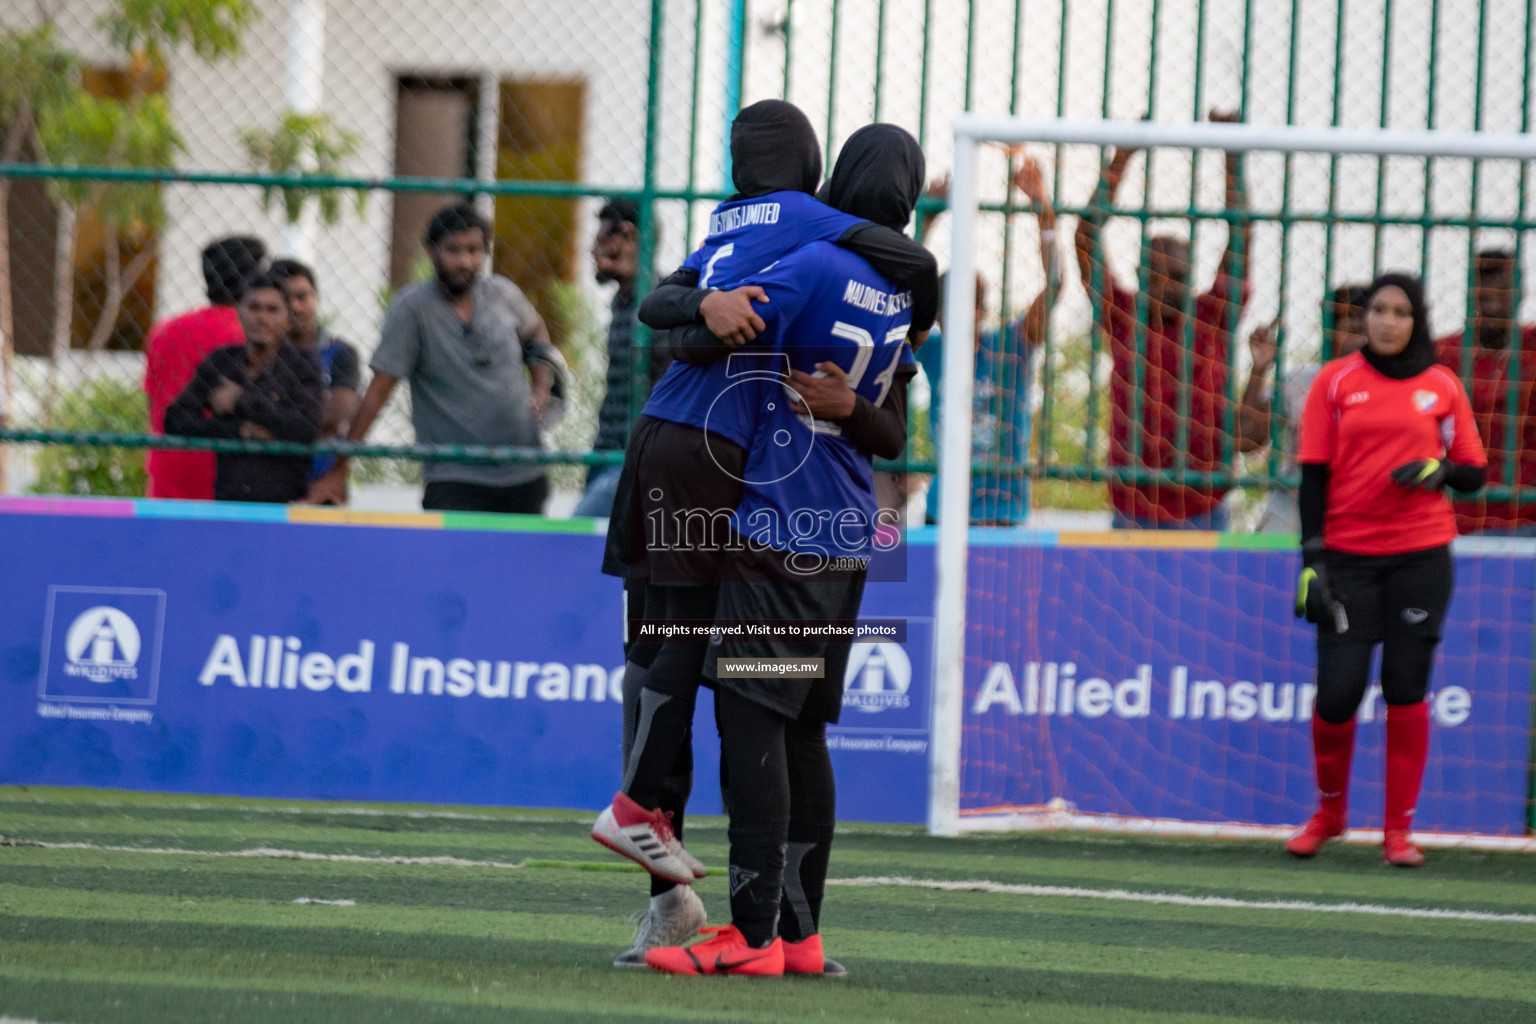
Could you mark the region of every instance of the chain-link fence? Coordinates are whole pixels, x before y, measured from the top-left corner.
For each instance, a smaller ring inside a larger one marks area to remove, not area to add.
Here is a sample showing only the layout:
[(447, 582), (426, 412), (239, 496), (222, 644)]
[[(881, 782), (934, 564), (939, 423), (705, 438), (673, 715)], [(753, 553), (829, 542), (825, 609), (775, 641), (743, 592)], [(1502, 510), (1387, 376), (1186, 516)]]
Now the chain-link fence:
[[(808, 111), (832, 158), (845, 137), (871, 119), (901, 123), (921, 139), (935, 180), (950, 166), (949, 119), (963, 109), (1001, 114), (1179, 121), (1225, 112), (1254, 123), (1523, 131), (1529, 127), (1532, 5), (1514, 0), (1351, 0), (1257, 4), (1249, 0), (565, 0), (390, 0), (0, 0), (0, 331), (4, 334), (8, 439), (61, 441), (87, 431), (103, 446), (7, 445), (7, 488), (141, 494), (141, 448), (110, 443), (145, 444), (144, 343), (155, 323), (206, 303), (198, 252), (219, 236), (250, 235), (316, 269), (322, 324), (369, 356), (394, 293), (431, 273), (420, 236), (435, 209), (467, 197), (494, 222), (491, 268), (517, 282), (540, 310), (573, 373), (568, 412), (538, 451), (511, 454), (559, 463), (613, 461), (589, 451), (603, 389), (611, 286), (596, 283), (590, 253), (604, 196), (631, 197), (641, 210), (639, 265), (667, 273), (700, 241), (709, 207), (729, 190), (728, 121), (741, 104), (780, 95)], [(1284, 368), (1316, 360), (1334, 313), (1324, 296), (1390, 267), (1425, 274), (1438, 334), (1511, 335), (1517, 315), (1475, 314), (1480, 251), (1507, 250), (1513, 277), (1499, 294), (1530, 315), (1519, 281), (1527, 216), (1525, 168), (1460, 161), (1299, 158), (1250, 161), (1245, 173), (1248, 301), (1232, 317), (1219, 456), (1243, 471), (1257, 485), (1288, 479), (1282, 422), (1272, 417), (1241, 442), (1252, 329), (1273, 322), (1281, 367), (1257, 386), (1274, 403), (1284, 401)], [(1023, 374), (995, 380), (993, 420), (1028, 439), (998, 458), (1035, 478), (1033, 506), (1104, 510), (1116, 384), (1072, 247), (1106, 154), (1066, 149), (1041, 156), (1041, 188), (1063, 218), (1041, 243), (1038, 203), (1011, 183), (1022, 157), (999, 149), (984, 163), (979, 257), (992, 325), (1012, 324), (1044, 293), (1049, 314)], [(1100, 239), (1099, 264), (1131, 293), (1146, 291), (1148, 240), (1169, 233), (1188, 242), (1192, 291), (1211, 283), (1244, 208), (1227, 209), (1222, 155), (1163, 152), (1130, 163)], [(416, 478), (410, 418), (402, 388), (368, 438), (386, 458), (354, 460), (354, 480)], [(943, 264), (948, 242), (939, 187), (918, 219)], [(919, 386), (911, 467), (931, 470), (930, 418)], [(1495, 413), (1512, 437), (1525, 393), (1512, 383)], [(580, 489), (580, 469), (556, 470), (556, 488)], [(1022, 331), (1001, 331), (1000, 351), (1024, 343)], [(1515, 344), (1509, 381), (1528, 379)]]

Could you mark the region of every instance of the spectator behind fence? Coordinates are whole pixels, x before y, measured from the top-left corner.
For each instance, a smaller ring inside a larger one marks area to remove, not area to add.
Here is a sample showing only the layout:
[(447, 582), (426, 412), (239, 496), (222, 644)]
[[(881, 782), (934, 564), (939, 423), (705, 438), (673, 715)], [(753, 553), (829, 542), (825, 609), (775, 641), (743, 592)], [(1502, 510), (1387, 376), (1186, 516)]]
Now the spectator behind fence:
[[(360, 362), (356, 349), (349, 343), (332, 335), (319, 318), (319, 290), (314, 270), (300, 261), (285, 258), (273, 261), (268, 272), (282, 284), (290, 313), (288, 340), (301, 349), (315, 354), (319, 362), (324, 393), (322, 418), (318, 440), (343, 439), (360, 402)], [(312, 457), (311, 480), (319, 479), (335, 464), (335, 455), (323, 454)]]
[[(1248, 340), (1253, 363), (1238, 413), (1239, 450), (1246, 453), (1268, 449), (1274, 434), (1273, 418), (1278, 418), (1284, 445), (1280, 474), (1291, 478), (1299, 472), (1296, 461), (1299, 439), (1299, 420), (1312, 384), (1322, 366), (1316, 360), (1297, 364), (1285, 372), (1278, 408), (1272, 409), (1272, 393), (1266, 382), (1276, 359), (1278, 320), (1253, 331)], [(1325, 344), (1322, 354), (1327, 359), (1343, 358), (1359, 350), (1365, 343), (1364, 328), (1366, 285), (1343, 285), (1334, 289), (1324, 304), (1323, 329)], [(1257, 529), (1262, 532), (1300, 533), (1300, 519), (1295, 493), (1271, 488)]]
[[(638, 206), (631, 200), (609, 200), (598, 213), (599, 226), (592, 250), (596, 278), (599, 284), (616, 283), (607, 338), (607, 363), (605, 392), (597, 414), (597, 430), (592, 446), (594, 451), (624, 451), (628, 441), (632, 408), (631, 395), (636, 364), (632, 349), (637, 320), (636, 284), (639, 274)], [(589, 468), (585, 493), (573, 512), (574, 516), (606, 517), (610, 514), (622, 469), (620, 465)], [(648, 381), (658, 380), (671, 359), (664, 332), (652, 332)], [(645, 393), (632, 405), (635, 413), (644, 405)]]
[[(1467, 345), (1467, 330), (1438, 339), (1436, 344), (1438, 360), (1462, 378), (1488, 459), (1487, 485), (1536, 488), (1536, 327), (1517, 323), (1520, 295), (1516, 285), (1516, 259), (1512, 252), (1492, 248), (1477, 253), (1470, 298), (1472, 344)], [(1453, 502), (1459, 532), (1515, 536), (1536, 536), (1536, 504), (1511, 498), (1456, 497)], [(1511, 380), (1514, 384), (1514, 426), (1511, 413)]]
[[(167, 432), (183, 436), (313, 443), (322, 418), (322, 385), (317, 357), (286, 340), (291, 319), (281, 283), (273, 276), (262, 274), (250, 279), (238, 304), (238, 315), (245, 342), (216, 349), (197, 366), (192, 380), (166, 411)], [(310, 456), (218, 453), (214, 497), (227, 501), (284, 503), (301, 499), (308, 489)]]
[[(1191, 249), (1186, 239), (1161, 234), (1148, 239), (1141, 255), (1147, 290), (1143, 297), (1117, 283), (1101, 252), (1101, 227), (1135, 149), (1116, 149), (1104, 169), (1094, 195), (1075, 233), (1077, 257), (1083, 283), (1093, 304), (1097, 326), (1108, 336), (1113, 359), (1110, 466), (1176, 472), (1181, 464), (1189, 474), (1227, 471), (1225, 422), (1230, 341), (1248, 297), (1247, 270), (1252, 231), (1247, 221), (1233, 222), (1212, 287), (1193, 301), (1194, 322), (1187, 325), (1185, 310), (1190, 307)], [(1111, 478), (1109, 486), (1115, 528), (1223, 530), (1228, 522), (1222, 502), (1227, 489), (1203, 484), (1140, 482)], [(1225, 162), (1226, 210), (1243, 213), (1247, 206), (1240, 153), (1228, 153)], [(1181, 434), (1181, 389), (1188, 387), (1188, 429)], [(1236, 115), (1211, 112), (1211, 121), (1236, 122)], [(1132, 422), (1137, 398), (1142, 409), (1140, 423)], [(1182, 380), (1186, 354), (1193, 379)], [(1144, 338), (1144, 357), (1138, 357), (1138, 334)], [(1194, 347), (1186, 353), (1185, 332), (1190, 334)], [(1138, 324), (1139, 307), (1145, 311), (1146, 323)]]
[[(1060, 272), (1055, 253), (1055, 214), (1036, 160), (1027, 156), (1011, 180), (1038, 208), (1040, 256), (1047, 284), (1029, 305), (1023, 317), (994, 330), (982, 330), (987, 311), (985, 281), (979, 274), (976, 279), (972, 442), (973, 461), (992, 463), (1024, 463), (1029, 457), (1031, 422), (1029, 395), (1034, 353), (1045, 340), (1049, 312), (1059, 290)], [(971, 484), (970, 519), (974, 525), (1021, 525), (1029, 513), (1029, 478), (1021, 473), (973, 472)], [(930, 385), (930, 426), (937, 450), (943, 407), (943, 331), (920, 347), (917, 356)], [(935, 476), (925, 497), (928, 523), (938, 522), (941, 477)], [(930, 186), (928, 194), (934, 196), (943, 188)]]
[[(243, 344), (244, 337), (235, 307), (247, 280), (258, 273), (266, 256), (265, 245), (257, 238), (238, 236), (215, 240), (202, 251), (201, 260), (209, 305), (156, 324), (145, 342), (145, 368), (144, 389), (147, 393), (151, 433), (164, 433), (166, 411), (192, 379), (201, 361), (218, 348)], [(149, 497), (210, 500), (214, 497), (215, 457), (208, 452), (150, 449), (145, 459)]]
[[(443, 208), (431, 219), (423, 241), (435, 278), (404, 289), (389, 308), (370, 367), (375, 372), (347, 435), (353, 441), (363, 440), (400, 379), (409, 381), (413, 423), (418, 444), (514, 446), (537, 449), (556, 368), (563, 364), (550, 343), (544, 321), (518, 287), (505, 277), (482, 276), (491, 235), (490, 224), (466, 203)], [(423, 465), (425, 509), (540, 514), (547, 492), (546, 467), (527, 463), (478, 464), (429, 460)], [(348, 460), (338, 457), (335, 466), (311, 488), (310, 501), (344, 502)]]

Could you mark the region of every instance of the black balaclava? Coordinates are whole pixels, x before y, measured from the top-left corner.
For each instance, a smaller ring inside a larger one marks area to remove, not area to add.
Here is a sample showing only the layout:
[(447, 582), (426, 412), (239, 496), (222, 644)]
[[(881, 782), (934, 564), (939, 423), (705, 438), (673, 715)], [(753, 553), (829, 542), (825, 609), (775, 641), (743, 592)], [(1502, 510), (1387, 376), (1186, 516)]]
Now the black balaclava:
[(910, 133), (893, 124), (874, 123), (857, 130), (843, 146), (829, 179), (818, 195), (823, 202), (845, 213), (900, 231), (904, 230), (922, 193), (925, 179), (925, 161), (920, 145)]
[(1400, 380), (1414, 377), (1428, 369), (1436, 362), (1436, 355), (1430, 333), (1428, 315), (1421, 279), (1402, 273), (1386, 273), (1376, 278), (1366, 290), (1365, 305), (1367, 311), (1375, 295), (1384, 288), (1394, 286), (1401, 289), (1408, 298), (1412, 309), (1414, 323), (1410, 340), (1403, 350), (1392, 356), (1382, 356), (1373, 351), (1368, 341), (1361, 351), (1367, 362), (1384, 376)]
[(788, 102), (770, 99), (757, 102), (741, 110), (732, 123), (730, 146), (732, 162), (732, 179), (739, 198), (754, 197), (777, 191), (814, 192), (821, 177), (822, 161), (820, 145), (810, 121), (801, 110)]

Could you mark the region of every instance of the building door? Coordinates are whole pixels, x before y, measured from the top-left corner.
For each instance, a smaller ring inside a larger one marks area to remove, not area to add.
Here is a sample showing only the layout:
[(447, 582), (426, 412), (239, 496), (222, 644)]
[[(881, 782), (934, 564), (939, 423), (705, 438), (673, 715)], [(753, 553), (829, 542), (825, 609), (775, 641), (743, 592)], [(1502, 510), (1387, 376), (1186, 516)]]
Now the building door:
[[(398, 79), (395, 166), (395, 175), (458, 178), (475, 178), (479, 88), (475, 79), (402, 76)], [(392, 192), (390, 283), (397, 290), (421, 278), (425, 256), (421, 241), (429, 221), (440, 208), (467, 196), (449, 192)]]
[[(586, 82), (579, 80), (501, 80), (499, 87), (496, 175), (498, 180), (579, 181), (581, 174)], [(573, 280), (579, 266), (577, 215), (580, 209), (579, 200), (555, 197), (499, 196), (495, 206), (494, 270), (518, 283), (549, 323), (553, 336), (561, 334), (565, 317), (555, 294), (558, 282)]]

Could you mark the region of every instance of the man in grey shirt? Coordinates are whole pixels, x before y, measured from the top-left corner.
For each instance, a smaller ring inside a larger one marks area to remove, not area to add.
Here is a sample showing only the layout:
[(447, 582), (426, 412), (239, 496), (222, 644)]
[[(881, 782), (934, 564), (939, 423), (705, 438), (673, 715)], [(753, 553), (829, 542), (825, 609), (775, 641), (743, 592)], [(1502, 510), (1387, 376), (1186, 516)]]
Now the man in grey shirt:
[[(348, 434), (349, 440), (362, 441), (399, 380), (409, 381), (417, 443), (538, 447), (540, 426), (549, 401), (554, 369), (559, 363), (542, 319), (515, 283), (498, 276), (482, 276), (491, 227), (473, 208), (464, 203), (440, 210), (427, 229), (424, 245), (434, 267), (434, 279), (402, 290), (386, 314), (380, 343), (370, 362), (374, 375)], [(548, 490), (544, 466), (529, 464), (479, 464), (428, 461), (424, 465), (424, 509), (540, 514)], [(343, 492), (347, 462), (342, 458), (311, 493)]]

